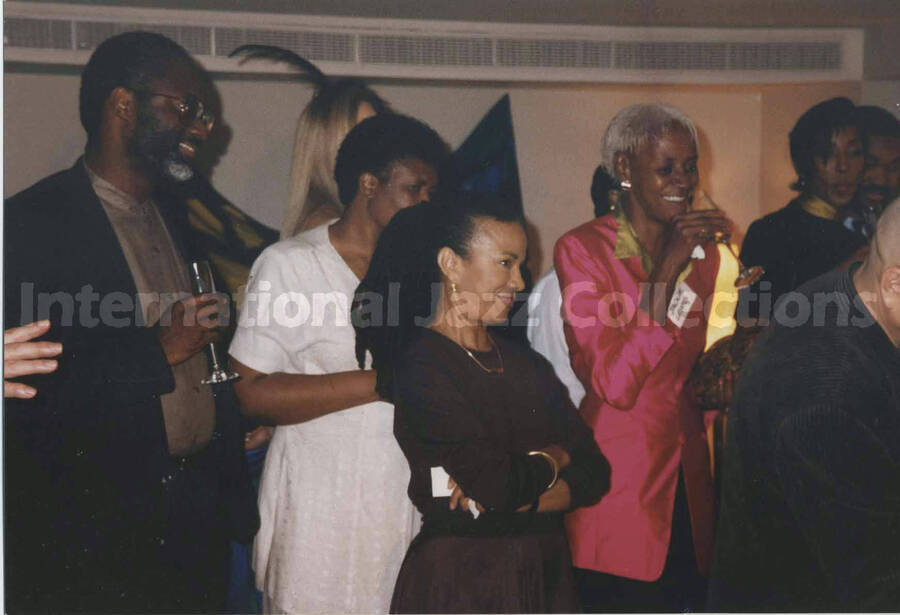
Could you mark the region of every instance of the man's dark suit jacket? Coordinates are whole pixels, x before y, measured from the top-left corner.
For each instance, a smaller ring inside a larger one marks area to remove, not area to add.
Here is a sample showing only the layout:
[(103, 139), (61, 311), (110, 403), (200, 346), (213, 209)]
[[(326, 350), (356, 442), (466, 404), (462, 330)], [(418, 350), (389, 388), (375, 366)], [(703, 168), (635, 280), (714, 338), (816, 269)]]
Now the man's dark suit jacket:
[[(155, 328), (134, 324), (140, 312), (135, 303), (136, 287), (116, 235), (79, 159), (72, 168), (49, 177), (9, 199), (5, 206), (4, 328), (14, 327), (47, 316), (39, 312), (50, 300), (51, 331), (45, 338), (63, 342), (57, 373), (25, 379), (40, 391), (33, 400), (7, 400), (4, 417), (6, 576), (7, 611), (151, 611), (175, 572), (163, 562), (163, 545), (172, 525), (166, 477), (172, 468), (159, 396), (174, 389), (174, 381)], [(221, 525), (223, 535), (248, 540), (256, 530), (255, 503), (248, 489), (235, 401), (230, 387), (216, 389), (217, 422), (213, 439), (208, 448), (221, 472), (212, 488), (217, 500), (208, 502), (210, 526)], [(177, 246), (182, 249), (179, 204), (157, 202)]]

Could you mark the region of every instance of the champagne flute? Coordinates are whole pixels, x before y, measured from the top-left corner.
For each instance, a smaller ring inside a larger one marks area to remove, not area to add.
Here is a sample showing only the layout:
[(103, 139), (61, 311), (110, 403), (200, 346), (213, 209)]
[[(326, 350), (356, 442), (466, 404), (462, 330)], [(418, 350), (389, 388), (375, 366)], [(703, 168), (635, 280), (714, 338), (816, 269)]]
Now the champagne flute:
[[(190, 269), (193, 290), (196, 295), (215, 293), (216, 289), (209, 262), (203, 260), (191, 262)], [(237, 379), (239, 374), (225, 370), (220, 362), (215, 342), (211, 342), (208, 347), (211, 365), (211, 372), (208, 378), (202, 380), (201, 384), (215, 384)]]
[[(715, 242), (724, 245), (737, 261), (739, 268), (739, 273), (734, 283), (735, 288), (745, 288), (757, 282), (764, 274), (764, 269), (760, 266), (746, 267), (735, 253), (730, 242), (730, 235), (722, 232), (716, 232), (713, 237)], [(693, 210), (719, 210), (720, 208), (708, 197), (704, 191), (699, 190), (695, 197)]]

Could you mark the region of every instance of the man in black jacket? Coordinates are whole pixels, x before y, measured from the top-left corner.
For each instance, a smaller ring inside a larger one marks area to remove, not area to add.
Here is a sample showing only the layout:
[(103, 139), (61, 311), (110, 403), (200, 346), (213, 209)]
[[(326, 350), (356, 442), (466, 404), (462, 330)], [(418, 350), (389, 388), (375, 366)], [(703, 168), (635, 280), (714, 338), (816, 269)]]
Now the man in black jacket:
[(880, 218), (868, 257), (860, 267), (824, 275), (785, 295), (776, 307), (773, 326), (759, 339), (742, 371), (729, 418), (724, 456), (723, 491), (708, 606), (714, 611), (900, 611), (900, 367), (900, 199), (889, 206)]
[(165, 185), (192, 177), (191, 159), (210, 132), (215, 117), (207, 105), (212, 83), (184, 49), (161, 35), (135, 31), (108, 39), (97, 48), (81, 75), (80, 116), (88, 138), (84, 156), (70, 169), (50, 176), (7, 201), (5, 211), (5, 327), (50, 318), (49, 338), (63, 343), (58, 371), (28, 380), (39, 392), (33, 399), (9, 401), (5, 413), (6, 610), (10, 612), (209, 612), (223, 609), (227, 582), (229, 537), (248, 539), (254, 530), (253, 510), (241, 509), (242, 497), (248, 497), (236, 411), (230, 388), (200, 384), (209, 371), (205, 350), (227, 310), (227, 303), (213, 295), (193, 297), (178, 210), (183, 205), (163, 196)]
[(864, 175), (858, 191), (857, 198), (864, 214), (872, 212), (876, 218), (885, 206), (900, 195), (900, 121), (891, 112), (876, 106), (858, 106), (857, 115), (860, 127), (866, 137), (866, 162)]
[[(856, 107), (855, 118), (865, 142), (865, 164), (864, 173), (855, 197), (842, 213), (842, 225), (868, 240), (874, 232), (876, 222), (884, 207), (900, 195), (900, 121), (890, 112), (874, 105), (866, 105)], [(868, 243), (858, 251), (858, 254), (868, 250)]]

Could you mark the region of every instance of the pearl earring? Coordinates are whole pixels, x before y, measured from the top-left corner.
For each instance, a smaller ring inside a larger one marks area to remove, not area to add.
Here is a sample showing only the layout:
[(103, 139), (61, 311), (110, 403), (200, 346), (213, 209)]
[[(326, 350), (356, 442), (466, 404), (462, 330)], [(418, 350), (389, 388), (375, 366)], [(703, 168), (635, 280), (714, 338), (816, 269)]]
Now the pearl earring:
[(632, 185), (630, 181), (628, 180), (620, 180), (620, 185), (623, 190), (627, 190), (631, 189)]

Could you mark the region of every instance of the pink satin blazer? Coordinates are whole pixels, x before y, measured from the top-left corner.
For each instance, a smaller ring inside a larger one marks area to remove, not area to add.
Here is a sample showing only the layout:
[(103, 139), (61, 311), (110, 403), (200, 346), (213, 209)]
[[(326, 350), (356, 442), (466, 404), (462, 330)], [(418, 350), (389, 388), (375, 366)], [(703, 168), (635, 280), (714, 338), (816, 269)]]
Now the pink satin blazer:
[(706, 249), (706, 258), (692, 261), (684, 284), (690, 289), (681, 295), (684, 319), (680, 326), (670, 318), (661, 326), (640, 309), (641, 284), (648, 280), (639, 250), (629, 249), (621, 236), (634, 233), (626, 223), (619, 233), (622, 213), (603, 216), (568, 232), (555, 245), (554, 260), (563, 293), (564, 328), (574, 371), (588, 392), (579, 409), (612, 467), (611, 491), (595, 505), (570, 512), (566, 524), (575, 566), (643, 581), (654, 581), (661, 575), (669, 546), (674, 498), (680, 465), (683, 470), (698, 566), (703, 575), (708, 572), (712, 549), (714, 502), (703, 417), (684, 387), (692, 367), (704, 349), (707, 320), (703, 308), (712, 294), (720, 256), (716, 249)]

